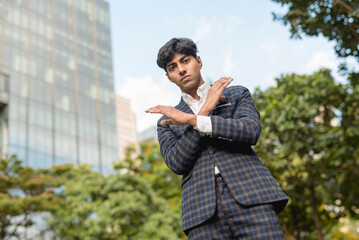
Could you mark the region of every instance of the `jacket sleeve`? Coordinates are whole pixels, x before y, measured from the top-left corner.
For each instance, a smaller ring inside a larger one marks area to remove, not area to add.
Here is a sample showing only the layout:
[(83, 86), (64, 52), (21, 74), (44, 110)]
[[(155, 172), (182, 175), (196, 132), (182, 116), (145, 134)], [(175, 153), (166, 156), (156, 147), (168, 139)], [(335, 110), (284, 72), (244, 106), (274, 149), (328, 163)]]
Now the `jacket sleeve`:
[(192, 168), (197, 158), (200, 153), (200, 136), (198, 132), (191, 126), (184, 126), (185, 130), (182, 136), (179, 138), (175, 135), (170, 127), (159, 124), (160, 119), (157, 124), (158, 138), (160, 146), (160, 150), (166, 164), (173, 172), (179, 175), (183, 175), (189, 172)]
[(256, 144), (261, 132), (260, 117), (259, 113), (255, 107), (253, 98), (247, 88), (241, 87), (237, 87), (232, 89), (230, 94), (234, 94), (235, 102), (235, 108), (231, 118), (225, 118), (218, 115), (211, 115), (212, 125), (212, 138), (215, 138), (232, 142), (245, 143), (245, 144), (254, 145)]

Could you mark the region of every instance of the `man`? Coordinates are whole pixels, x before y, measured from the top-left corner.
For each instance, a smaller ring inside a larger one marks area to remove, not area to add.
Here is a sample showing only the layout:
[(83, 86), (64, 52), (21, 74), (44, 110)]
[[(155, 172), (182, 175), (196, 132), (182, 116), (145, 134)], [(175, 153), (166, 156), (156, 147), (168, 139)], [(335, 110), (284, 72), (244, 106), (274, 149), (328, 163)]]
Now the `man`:
[(226, 87), (234, 80), (229, 77), (224, 77), (215, 82), (212, 86), (204, 82), (200, 71), (202, 67), (202, 60), (197, 54), (197, 47), (192, 40), (184, 38), (173, 38), (159, 50), (157, 61), (158, 66), (164, 69), (169, 80), (178, 86), (182, 92), (181, 102), (176, 107), (164, 106), (157, 106), (147, 109), (147, 113), (159, 113), (165, 115), (158, 121), (158, 137), (162, 156), (168, 167), (177, 174), (183, 175), (182, 184), (182, 226), (189, 239), (284, 239), (277, 215), (285, 206), (288, 199), (276, 183), (269, 171), (262, 163), (250, 146), (255, 145), (259, 137), (261, 130), (259, 114), (254, 105), (254, 101), (247, 89), (241, 86)]

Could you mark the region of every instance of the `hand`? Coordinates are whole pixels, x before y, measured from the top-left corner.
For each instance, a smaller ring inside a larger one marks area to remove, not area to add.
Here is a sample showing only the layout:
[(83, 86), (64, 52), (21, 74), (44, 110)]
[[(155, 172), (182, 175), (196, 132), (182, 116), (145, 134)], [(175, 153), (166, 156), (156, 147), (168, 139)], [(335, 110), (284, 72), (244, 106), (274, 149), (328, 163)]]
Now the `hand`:
[(224, 90), (233, 80), (233, 78), (229, 77), (222, 77), (213, 84), (209, 90), (207, 98), (205, 103), (201, 109), (198, 115), (201, 115), (208, 116), (210, 113), (216, 106), (219, 101), (223, 101), (225, 98), (225, 96), (221, 96)]
[(181, 111), (173, 107), (169, 106), (158, 105), (150, 108), (144, 111), (147, 113), (157, 113), (162, 114), (171, 119), (163, 120), (159, 123), (162, 125), (180, 125), (189, 124), (196, 128), (197, 124), (197, 117), (193, 114), (189, 114)]

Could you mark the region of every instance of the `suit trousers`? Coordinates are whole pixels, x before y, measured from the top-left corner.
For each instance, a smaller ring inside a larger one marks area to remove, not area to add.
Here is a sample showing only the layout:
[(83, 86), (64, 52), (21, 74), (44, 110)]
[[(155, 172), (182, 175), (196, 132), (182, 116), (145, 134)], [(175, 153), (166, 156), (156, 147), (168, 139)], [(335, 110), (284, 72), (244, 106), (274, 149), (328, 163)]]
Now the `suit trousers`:
[(216, 175), (216, 210), (214, 216), (213, 216), (205, 222), (186, 231), (189, 240), (235, 240), (239, 239), (264, 240), (277, 240), (284, 239), (283, 233), (279, 221), (278, 217), (273, 208), (272, 204), (265, 204), (246, 207), (240, 204), (235, 200), (221, 175)]

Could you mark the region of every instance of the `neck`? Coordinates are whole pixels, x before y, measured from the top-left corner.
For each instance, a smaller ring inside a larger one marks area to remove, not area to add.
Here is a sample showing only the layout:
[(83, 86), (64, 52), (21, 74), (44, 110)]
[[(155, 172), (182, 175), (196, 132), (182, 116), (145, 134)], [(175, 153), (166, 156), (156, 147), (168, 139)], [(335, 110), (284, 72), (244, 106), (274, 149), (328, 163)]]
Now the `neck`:
[(198, 88), (204, 84), (204, 82), (202, 78), (202, 76), (198, 84), (198, 85), (191, 89), (185, 92), (185, 93), (189, 94), (192, 98), (198, 101), (200, 100), (200, 98), (197, 93)]

